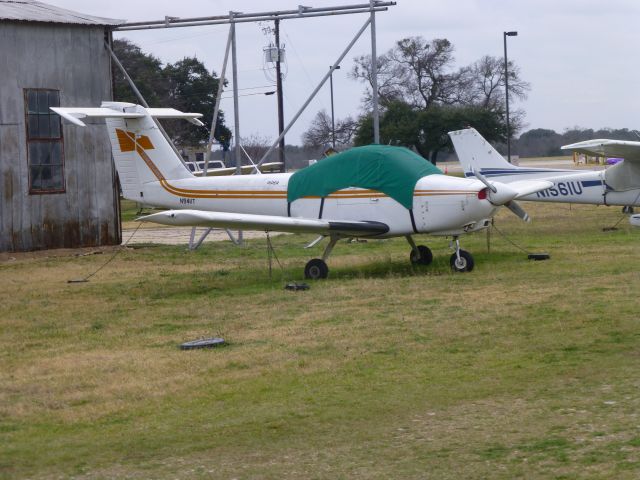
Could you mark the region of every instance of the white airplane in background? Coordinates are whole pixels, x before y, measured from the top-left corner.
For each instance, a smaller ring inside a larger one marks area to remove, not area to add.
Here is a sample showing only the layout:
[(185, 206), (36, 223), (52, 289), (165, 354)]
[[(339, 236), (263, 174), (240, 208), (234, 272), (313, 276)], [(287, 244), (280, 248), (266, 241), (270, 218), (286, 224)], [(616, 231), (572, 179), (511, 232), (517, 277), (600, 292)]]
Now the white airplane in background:
[(51, 108), (55, 112), (76, 125), (85, 126), (78, 118), (90, 117), (105, 118), (124, 197), (137, 202), (172, 209), (143, 217), (138, 220), (176, 226), (198, 226), (232, 228), (247, 230), (314, 233), (331, 238), (322, 257), (308, 261), (304, 277), (311, 279), (327, 278), (328, 272), (326, 261), (338, 239), (351, 237), (384, 238), (405, 236), (411, 247), (410, 259), (413, 263), (430, 264), (432, 252), (425, 246), (415, 244), (412, 234), (452, 236), (455, 241), (455, 251), (449, 262), (455, 271), (472, 271), (474, 264), (472, 256), (460, 248), (458, 236), (486, 228), (499, 206), (504, 205), (524, 219), (526, 215), (514, 200), (547, 188), (552, 184), (545, 181), (529, 181), (510, 183), (489, 182), (480, 175), (477, 179), (464, 179), (447, 176), (416, 154), (404, 148), (378, 145), (356, 148), (328, 158), (295, 173), (243, 175), (226, 177), (196, 177), (186, 167), (159, 129), (154, 118), (183, 118), (199, 125), (198, 114), (184, 113), (171, 109), (149, 109), (129, 103), (104, 102), (100, 108)]
[(479, 173), (484, 177), (508, 184), (525, 179), (543, 179), (554, 183), (552, 187), (520, 198), (531, 201), (626, 206), (640, 206), (640, 142), (599, 139), (581, 142), (561, 147), (562, 149), (599, 156), (621, 157), (625, 160), (604, 170), (579, 170), (519, 167), (509, 163), (473, 128), (448, 132), (467, 178)]

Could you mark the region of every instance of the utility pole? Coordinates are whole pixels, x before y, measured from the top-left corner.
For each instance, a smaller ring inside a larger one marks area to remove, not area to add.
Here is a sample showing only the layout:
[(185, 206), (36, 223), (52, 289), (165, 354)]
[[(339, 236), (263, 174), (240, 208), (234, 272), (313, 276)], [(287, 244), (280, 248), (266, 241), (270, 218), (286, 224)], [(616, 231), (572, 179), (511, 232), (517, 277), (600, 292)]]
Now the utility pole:
[(283, 134), (284, 130), (283, 97), (282, 85), (281, 62), (280, 33), (280, 19), (276, 17), (274, 21), (275, 27), (275, 44), (277, 52), (276, 65), (276, 85), (278, 109), (278, 131), (280, 139), (279, 144), (278, 160), (282, 163), (282, 172), (286, 172), (285, 157), (285, 139)]
[(330, 88), (331, 110), (332, 134), (332, 147), (335, 151), (336, 145), (335, 127), (334, 106), (333, 78), (332, 74), (334, 70), (340, 69), (340, 65), (336, 65), (335, 68), (329, 67), (330, 71)]
[[(240, 122), (239, 117), (238, 84), (237, 62), (236, 39), (236, 25), (233, 21), (230, 26), (231, 31), (232, 59), (232, 70), (233, 92), (234, 114), (234, 154), (236, 170), (235, 175), (241, 175), (241, 161), (240, 138)], [(230, 17), (233, 19), (234, 12), (230, 12)]]
[[(236, 169), (235, 174), (237, 175), (241, 175), (241, 156), (239, 106), (238, 93), (238, 77), (237, 62), (236, 39), (236, 24), (234, 20), (235, 12), (230, 12), (229, 14), (231, 22), (230, 25), (232, 54), (232, 73), (233, 89), (234, 111), (234, 137), (235, 135), (234, 149)], [(237, 244), (242, 244), (243, 240), (243, 235), (242, 230), (238, 230)]]
[(372, 60), (371, 65), (373, 111), (373, 124), (374, 144), (380, 144), (379, 123), (378, 91), (377, 76), (377, 60), (376, 37), (375, 8), (376, 4), (376, 0), (370, 0), (370, 14), (371, 36), (371, 56)]
[(511, 162), (511, 154), (510, 143), (511, 135), (509, 115), (509, 97), (508, 74), (508, 69), (507, 46), (507, 36), (517, 36), (519, 32), (515, 31), (510, 31), (508, 32), (503, 32), (504, 48), (504, 60), (505, 82), (506, 108), (506, 116), (507, 138), (507, 159), (510, 164)]

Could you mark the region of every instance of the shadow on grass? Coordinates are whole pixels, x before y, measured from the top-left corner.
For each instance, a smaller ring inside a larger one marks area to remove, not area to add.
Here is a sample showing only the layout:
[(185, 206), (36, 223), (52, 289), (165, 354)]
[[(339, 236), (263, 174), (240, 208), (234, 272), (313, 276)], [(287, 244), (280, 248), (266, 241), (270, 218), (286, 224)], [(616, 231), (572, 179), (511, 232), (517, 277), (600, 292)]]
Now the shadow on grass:
[[(279, 262), (272, 258), (272, 272), (270, 276), (265, 241), (255, 240), (241, 247), (219, 242), (206, 245), (194, 252), (190, 252), (183, 246), (172, 246), (151, 244), (137, 247), (126, 255), (125, 259), (150, 262), (161, 267), (161, 271), (151, 277), (147, 277), (121, 292), (133, 297), (145, 297), (152, 300), (209, 298), (214, 299), (223, 295), (233, 297), (264, 293), (270, 290), (281, 290), (286, 283), (304, 281), (313, 286), (323, 283), (304, 279), (304, 266), (311, 258), (321, 256), (321, 252), (301, 249), (303, 238), (295, 236), (283, 236), (278, 238), (279, 245), (277, 251)], [(434, 261), (428, 266), (412, 265), (407, 258), (400, 260), (399, 251), (407, 252), (403, 241), (367, 242), (354, 248), (347, 244), (342, 246), (329, 260), (329, 278), (323, 282), (336, 282), (367, 279), (393, 279), (441, 277), (452, 277), (460, 281), (470, 281), (482, 272), (509, 271), (509, 265), (528, 262), (524, 253), (512, 252), (474, 253), (475, 269), (467, 274), (452, 272), (449, 261), (452, 251), (434, 251)], [(172, 271), (171, 265), (194, 266), (194, 271)], [(344, 263), (352, 262), (355, 257), (358, 263)]]

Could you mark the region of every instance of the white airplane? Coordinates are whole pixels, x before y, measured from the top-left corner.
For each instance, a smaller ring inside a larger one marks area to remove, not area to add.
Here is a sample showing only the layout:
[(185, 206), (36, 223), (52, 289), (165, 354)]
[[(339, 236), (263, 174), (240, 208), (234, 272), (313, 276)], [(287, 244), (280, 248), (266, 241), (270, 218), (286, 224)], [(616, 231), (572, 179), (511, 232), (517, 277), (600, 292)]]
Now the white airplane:
[(199, 125), (198, 114), (184, 113), (171, 109), (147, 109), (130, 103), (104, 102), (100, 108), (52, 108), (55, 112), (76, 125), (85, 126), (79, 119), (87, 117), (105, 118), (124, 197), (141, 203), (171, 209), (143, 217), (138, 220), (176, 226), (205, 226), (248, 230), (315, 233), (330, 239), (322, 257), (310, 260), (305, 267), (305, 277), (311, 279), (326, 278), (328, 274), (327, 259), (338, 239), (351, 237), (384, 238), (405, 236), (411, 247), (410, 261), (419, 264), (430, 264), (433, 255), (425, 245), (416, 246), (412, 236), (418, 234), (452, 236), (455, 242), (455, 252), (449, 262), (455, 271), (472, 271), (474, 264), (472, 256), (460, 248), (458, 236), (486, 228), (499, 206), (505, 205), (524, 219), (526, 215), (514, 200), (552, 186), (547, 181), (528, 181), (505, 184), (484, 179), (464, 179), (446, 176), (438, 169), (410, 150), (398, 147), (376, 145), (355, 148), (328, 158), (295, 173), (261, 174), (224, 177), (196, 177), (186, 167), (159, 129), (153, 118), (183, 118)]
[(593, 155), (624, 158), (624, 161), (603, 170), (579, 170), (519, 167), (509, 163), (473, 128), (450, 132), (449, 133), (466, 177), (474, 176), (475, 171), (486, 177), (507, 184), (525, 179), (544, 179), (553, 183), (552, 187), (521, 198), (523, 200), (604, 205), (633, 206), (640, 206), (640, 142), (599, 139), (581, 142), (561, 147), (563, 149)]

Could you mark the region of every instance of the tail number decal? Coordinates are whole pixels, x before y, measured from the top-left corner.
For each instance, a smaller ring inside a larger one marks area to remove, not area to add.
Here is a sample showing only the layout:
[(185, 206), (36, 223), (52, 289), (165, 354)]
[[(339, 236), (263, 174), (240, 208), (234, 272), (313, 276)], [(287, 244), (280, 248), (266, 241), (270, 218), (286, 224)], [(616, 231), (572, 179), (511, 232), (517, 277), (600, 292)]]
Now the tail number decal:
[(541, 192), (537, 192), (536, 197), (539, 198), (545, 198), (562, 196), (579, 195), (583, 193), (581, 182), (557, 182), (555, 186)]
[(185, 198), (181, 197), (179, 200), (180, 204), (185, 205), (194, 205), (195, 203), (195, 199), (193, 198)]

